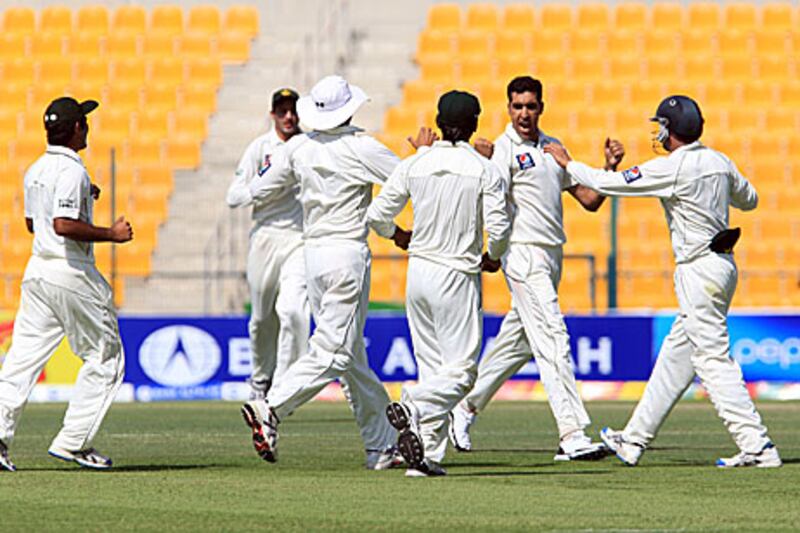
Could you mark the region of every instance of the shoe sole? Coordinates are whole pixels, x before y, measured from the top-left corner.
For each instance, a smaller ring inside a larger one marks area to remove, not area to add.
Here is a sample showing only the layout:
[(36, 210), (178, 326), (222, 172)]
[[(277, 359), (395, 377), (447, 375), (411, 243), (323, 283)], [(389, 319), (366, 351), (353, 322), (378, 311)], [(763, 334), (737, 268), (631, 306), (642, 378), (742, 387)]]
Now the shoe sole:
[(471, 452), (471, 447), (465, 447), (459, 444), (457, 437), (453, 428), (455, 420), (454, 414), (450, 413), (448, 414), (449, 420), (448, 432), (449, 440), (457, 452), (467, 453)]
[(75, 457), (69, 457), (61, 455), (56, 452), (48, 450), (48, 454), (55, 458), (56, 458), (65, 462), (73, 462), (84, 468), (95, 470), (107, 470), (111, 468), (114, 462), (110, 462), (107, 464), (101, 464), (91, 463)]
[(244, 420), (247, 426), (251, 428), (252, 432), (252, 439), (254, 447), (259, 456), (264, 460), (271, 463), (275, 463), (277, 459), (266, 438), (263, 433), (263, 426), (259, 421), (256, 413), (250, 405), (245, 404), (241, 409)]
[(415, 433), (409, 430), (405, 430), (398, 437), (397, 445), (399, 452), (411, 469), (417, 470), (424, 467), (424, 446), (420, 437)]
[(392, 402), (386, 408), (386, 415), (389, 422), (393, 427), (399, 431), (402, 431), (408, 429), (410, 425), (410, 420), (407, 412), (400, 403)]
[(3, 470), (11, 472), (15, 472), (17, 468), (13, 464), (5, 462), (0, 462), (0, 470)]
[(575, 455), (567, 455), (567, 461), (598, 461), (603, 459), (614, 453), (606, 444), (593, 450)]

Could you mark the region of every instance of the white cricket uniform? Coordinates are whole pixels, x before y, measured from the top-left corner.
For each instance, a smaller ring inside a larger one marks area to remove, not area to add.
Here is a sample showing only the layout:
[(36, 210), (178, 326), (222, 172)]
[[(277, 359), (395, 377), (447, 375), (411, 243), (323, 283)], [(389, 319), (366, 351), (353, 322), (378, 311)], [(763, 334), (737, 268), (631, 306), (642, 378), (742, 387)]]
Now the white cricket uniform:
[(448, 414), (472, 387), (475, 379), (482, 335), (481, 281), (480, 274), (484, 224), (488, 237), (488, 254), (499, 259), (506, 250), (510, 224), (506, 209), (506, 193), (505, 182), (499, 169), (475, 151), (468, 143), (436, 141), (430, 149), (425, 149), (403, 161), (367, 211), (367, 221), (382, 237), (391, 238), (395, 228), (394, 219), (411, 198), (414, 215), (413, 235), (408, 250), (409, 256), (406, 303), (410, 330), (418, 367), (418, 383), (403, 388), (403, 401), (413, 404), (418, 411), (426, 458), (441, 463), (446, 450)]
[(24, 272), (20, 305), (15, 321), (11, 347), (0, 370), (0, 439), (7, 443), (12, 440), (24, 406), (45, 364), (66, 335), (73, 352), (83, 360), (61, 430), (53, 442), (53, 447), (75, 452), (89, 447), (123, 379), (124, 359), (111, 288), (95, 267), (92, 243), (69, 240), (55, 233), (53, 225), (54, 218), (67, 218), (92, 223), (92, 200), (90, 179), (79, 155), (71, 149), (59, 146), (48, 146), (47, 150), (28, 170), (24, 179), (25, 216), (33, 220), (34, 234), (32, 255)]
[(310, 328), (310, 315), (306, 287), (305, 263), (302, 248), (302, 206), (299, 199), (300, 185), (287, 187), (266, 201), (251, 201), (249, 185), (254, 178), (264, 174), (271, 164), (271, 154), (285, 142), (273, 130), (255, 139), (247, 148), (241, 159), (227, 194), (227, 202), (230, 207), (252, 206), (253, 227), (250, 234), (250, 246), (247, 264), (247, 276), (252, 307), (249, 328), (253, 366), (251, 380), (255, 383), (277, 381), (300, 355), (307, 351)]
[(738, 271), (732, 254), (715, 253), (708, 248), (712, 238), (728, 226), (729, 206), (744, 210), (754, 210), (758, 201), (756, 191), (726, 156), (697, 142), (676, 149), (666, 157), (660, 157), (622, 172), (608, 172), (591, 168), (582, 163), (570, 162), (566, 169), (576, 181), (608, 196), (658, 197), (664, 209), (671, 236), (676, 265), (674, 280), (679, 307), (679, 314), (662, 346), (652, 374), (643, 395), (624, 431), (625, 436), (629, 441), (645, 446), (653, 439), (662, 423), (696, 374), (707, 390), (712, 402), (740, 449), (748, 453), (759, 453), (769, 441), (767, 431), (745, 387), (740, 366), (730, 355), (727, 313), (736, 288)]
[(386, 147), (354, 126), (344, 126), (326, 131), (316, 131), (295, 136), (273, 154), (271, 168), (249, 184), (253, 199), (266, 199), (299, 182), (304, 216), (304, 249), (309, 300), (316, 325), (315, 331), (309, 340), (309, 352), (294, 364), (268, 394), (268, 402), (280, 419), (311, 399), (329, 383), (337, 379), (343, 382), (366, 448), (370, 450), (385, 450), (394, 444), (396, 433), (384, 415), (390, 398), (381, 382), (369, 366), (363, 336), (369, 297), (371, 254), (366, 242), (368, 231), (364, 218), (372, 196), (372, 185), (384, 183), (400, 160)]
[(567, 329), (560, 309), (557, 290), (561, 275), (565, 237), (563, 225), (562, 192), (576, 184), (550, 155), (543, 153), (544, 146), (557, 140), (540, 132), (538, 142), (522, 139), (510, 123), (496, 142), (492, 159), (502, 170), (508, 182), (514, 212), (509, 250), (504, 260), (504, 273), (512, 295), (512, 308), (506, 316), (494, 344), (481, 360), (475, 386), (465, 400), (472, 411), (482, 411), (503, 383), (535, 356), (541, 379), (561, 437), (582, 429), (591, 423), (577, 390)]

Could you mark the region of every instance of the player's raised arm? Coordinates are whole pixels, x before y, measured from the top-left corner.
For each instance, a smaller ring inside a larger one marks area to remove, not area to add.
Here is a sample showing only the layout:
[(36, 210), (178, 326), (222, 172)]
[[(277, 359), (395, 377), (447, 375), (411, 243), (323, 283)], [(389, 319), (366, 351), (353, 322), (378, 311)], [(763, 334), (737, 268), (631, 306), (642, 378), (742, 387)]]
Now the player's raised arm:
[(286, 187), (294, 186), (298, 181), (291, 163), (291, 153), (308, 138), (304, 135), (297, 135), (276, 150), (262, 172), (255, 176), (248, 186), (252, 200), (266, 200), (282, 191)]
[(257, 142), (255, 141), (249, 145), (240, 161), (226, 195), (226, 201), (229, 207), (234, 208), (249, 205), (253, 199), (248, 183), (258, 174), (259, 170), (257, 158), (258, 158), (258, 149)]

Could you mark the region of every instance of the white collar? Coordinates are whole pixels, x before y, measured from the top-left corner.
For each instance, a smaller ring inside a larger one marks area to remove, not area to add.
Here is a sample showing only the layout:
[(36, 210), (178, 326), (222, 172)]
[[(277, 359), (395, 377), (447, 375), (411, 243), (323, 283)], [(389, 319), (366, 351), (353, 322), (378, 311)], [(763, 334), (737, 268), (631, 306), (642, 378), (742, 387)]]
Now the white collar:
[(58, 155), (62, 155), (66, 156), (83, 165), (83, 161), (77, 152), (68, 147), (57, 145), (51, 145), (47, 144), (46, 153)]
[(520, 145), (527, 144), (539, 148), (543, 146), (546, 142), (549, 142), (549, 138), (540, 128), (538, 131), (538, 139), (536, 142), (522, 138), (514, 128), (512, 123), (508, 123), (505, 130), (505, 134), (511, 139), (514, 144)]

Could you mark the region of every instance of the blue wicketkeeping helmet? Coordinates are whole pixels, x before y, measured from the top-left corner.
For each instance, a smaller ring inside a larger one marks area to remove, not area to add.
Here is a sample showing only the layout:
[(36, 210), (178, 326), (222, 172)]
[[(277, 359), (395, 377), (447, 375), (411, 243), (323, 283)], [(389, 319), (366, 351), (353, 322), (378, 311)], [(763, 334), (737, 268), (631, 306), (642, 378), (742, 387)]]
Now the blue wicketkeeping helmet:
[(655, 116), (650, 119), (662, 126), (658, 141), (664, 143), (668, 138), (669, 133), (673, 133), (690, 143), (700, 138), (703, 131), (704, 120), (699, 106), (692, 98), (681, 95), (674, 95), (666, 98), (659, 104)]

